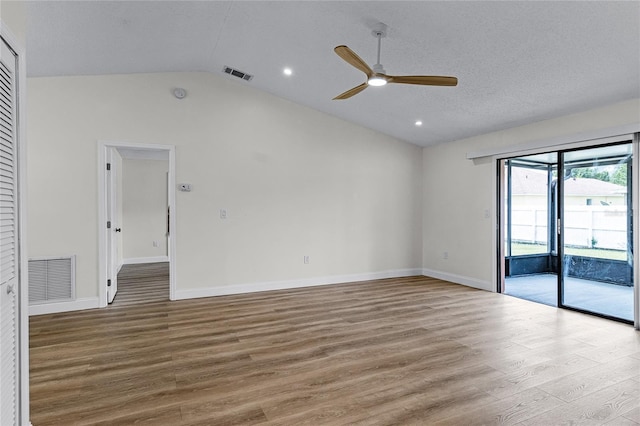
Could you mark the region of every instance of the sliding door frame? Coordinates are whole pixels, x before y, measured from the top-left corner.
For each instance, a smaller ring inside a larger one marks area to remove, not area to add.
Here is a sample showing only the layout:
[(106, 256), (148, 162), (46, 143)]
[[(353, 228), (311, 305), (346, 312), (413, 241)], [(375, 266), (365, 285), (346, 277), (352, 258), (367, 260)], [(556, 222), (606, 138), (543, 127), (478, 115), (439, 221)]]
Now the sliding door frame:
[[(638, 270), (639, 260), (639, 220), (640, 176), (639, 172), (640, 138), (640, 131), (635, 133), (594, 139), (587, 138), (564, 144), (551, 144), (547, 147), (540, 147), (496, 154), (492, 156), (493, 169), (495, 172), (493, 176), (493, 204), (496, 208), (493, 247), (492, 251), (496, 257), (493, 263), (493, 282), (496, 283), (495, 289), (498, 293), (504, 291), (505, 266), (504, 261), (504, 230), (503, 218), (505, 214), (504, 190), (504, 169), (505, 161), (511, 158), (551, 152), (558, 152), (558, 171), (564, 170), (564, 152), (610, 145), (632, 141), (632, 147), (632, 205), (632, 239), (633, 243), (632, 252), (634, 291), (634, 315), (633, 324), (636, 329), (640, 330), (640, 275)], [(565, 306), (561, 303), (563, 299), (563, 288), (558, 281), (558, 308), (577, 311), (621, 321), (629, 322), (608, 316)], [(558, 236), (558, 255), (559, 263), (558, 268), (559, 280), (562, 278), (563, 268), (562, 256), (564, 252), (562, 232)], [(556, 232), (562, 225), (562, 212), (559, 208), (555, 215), (559, 223)], [(562, 198), (563, 184), (558, 184), (558, 199)], [(478, 156), (469, 158), (482, 158)]]
[(639, 173), (640, 155), (640, 132), (633, 134), (632, 157), (632, 161), (631, 165), (632, 171), (632, 186), (635, 196), (632, 196), (632, 222), (633, 232), (632, 237), (633, 243), (632, 247), (633, 259), (634, 299), (634, 327), (640, 331), (640, 276), (638, 259), (640, 259), (640, 241), (639, 237), (640, 224), (639, 220), (640, 212), (639, 208), (640, 204), (640, 177)]
[(564, 157), (565, 150), (557, 150), (557, 164), (556, 197), (556, 224), (555, 229), (557, 260), (557, 308), (573, 309), (568, 307), (564, 306), (563, 302), (564, 298), (564, 289), (563, 280), (565, 268), (564, 255), (564, 242), (565, 238), (564, 225), (564, 164), (565, 166)]
[[(565, 205), (564, 201), (565, 183), (565, 179), (558, 178), (557, 182), (557, 225), (556, 229), (558, 241), (557, 246), (558, 256), (557, 307), (588, 314), (620, 322), (636, 324), (637, 320), (637, 316), (635, 312), (638, 306), (637, 290), (636, 267), (635, 242), (632, 242), (631, 251), (633, 287), (634, 289), (633, 296), (634, 316), (633, 320), (629, 320), (594, 311), (583, 309), (565, 304), (564, 300), (565, 274), (564, 239), (565, 235), (564, 229), (565, 225), (564, 210)], [(558, 159), (557, 168), (558, 172), (558, 176), (564, 176), (565, 166), (565, 154), (578, 151), (620, 145), (631, 144), (632, 150), (631, 170), (633, 174), (635, 168), (633, 164), (636, 160), (637, 154), (636, 143), (637, 133), (631, 137), (615, 143), (602, 144), (598, 144), (587, 147), (569, 149), (557, 151)], [(631, 196), (631, 204), (627, 203), (627, 211), (631, 213), (632, 218), (634, 218), (634, 203), (638, 197), (635, 193), (637, 190), (632, 178), (628, 192), (627, 199)], [(633, 221), (630, 224), (627, 218), (627, 224), (631, 226), (627, 230), (627, 242), (629, 242), (629, 231), (634, 238), (636, 233)]]

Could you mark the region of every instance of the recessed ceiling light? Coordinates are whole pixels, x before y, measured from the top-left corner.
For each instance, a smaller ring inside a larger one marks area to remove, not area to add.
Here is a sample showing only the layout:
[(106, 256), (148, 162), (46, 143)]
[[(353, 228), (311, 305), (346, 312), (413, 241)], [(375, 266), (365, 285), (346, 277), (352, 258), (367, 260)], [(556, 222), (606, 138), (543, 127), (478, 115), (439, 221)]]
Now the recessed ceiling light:
[(291, 68), (286, 67), (286, 68), (283, 69), (283, 73), (287, 76), (291, 76), (293, 72)]
[(422, 126), (423, 122), (421, 120), (417, 120), (415, 123), (415, 126)]

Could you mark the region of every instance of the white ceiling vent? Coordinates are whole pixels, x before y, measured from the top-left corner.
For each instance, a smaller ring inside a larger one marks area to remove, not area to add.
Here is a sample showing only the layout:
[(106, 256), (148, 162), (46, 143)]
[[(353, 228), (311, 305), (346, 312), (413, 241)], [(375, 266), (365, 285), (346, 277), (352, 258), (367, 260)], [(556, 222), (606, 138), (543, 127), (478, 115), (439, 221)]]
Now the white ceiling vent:
[(233, 68), (224, 65), (223, 70), (224, 72), (231, 75), (242, 79), (246, 81), (250, 81), (253, 77), (253, 76)]

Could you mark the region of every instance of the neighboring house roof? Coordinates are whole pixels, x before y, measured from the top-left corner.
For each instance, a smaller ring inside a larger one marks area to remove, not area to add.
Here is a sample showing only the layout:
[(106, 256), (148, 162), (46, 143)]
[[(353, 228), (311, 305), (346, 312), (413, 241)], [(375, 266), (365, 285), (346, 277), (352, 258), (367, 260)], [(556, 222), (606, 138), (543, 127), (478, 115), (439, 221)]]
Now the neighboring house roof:
[(533, 169), (517, 167), (512, 167), (511, 172), (512, 186), (511, 190), (513, 195), (543, 195), (547, 194), (547, 172)]
[[(626, 187), (608, 182), (590, 178), (570, 178), (565, 181), (565, 194), (571, 196), (621, 196), (626, 194)], [(547, 173), (544, 171), (519, 167), (512, 167), (512, 195), (545, 195), (547, 192)]]
[(589, 178), (579, 178), (575, 179), (571, 178), (565, 181), (565, 192), (567, 195), (580, 196), (623, 196), (626, 192), (626, 187), (624, 186)]

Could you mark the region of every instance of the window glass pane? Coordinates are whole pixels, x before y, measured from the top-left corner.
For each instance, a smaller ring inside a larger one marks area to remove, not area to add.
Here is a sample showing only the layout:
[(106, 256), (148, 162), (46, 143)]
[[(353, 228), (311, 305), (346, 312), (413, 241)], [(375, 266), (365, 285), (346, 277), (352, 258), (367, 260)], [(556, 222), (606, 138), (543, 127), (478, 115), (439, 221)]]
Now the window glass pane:
[(632, 143), (567, 152), (564, 154), (562, 226), (563, 246), (562, 305), (631, 321), (633, 317), (633, 270), (631, 250), (631, 235), (632, 218), (629, 208), (631, 204), (631, 188), (630, 171)]
[(630, 160), (630, 144), (626, 144), (565, 153), (564, 212), (566, 225), (564, 231), (565, 254), (569, 254), (597, 258), (620, 260), (627, 260), (628, 242), (628, 217), (627, 207), (628, 164)]
[(540, 169), (527, 167), (513, 166), (511, 172), (511, 256), (548, 253), (548, 172), (547, 168)]

